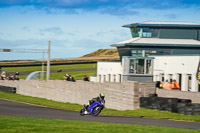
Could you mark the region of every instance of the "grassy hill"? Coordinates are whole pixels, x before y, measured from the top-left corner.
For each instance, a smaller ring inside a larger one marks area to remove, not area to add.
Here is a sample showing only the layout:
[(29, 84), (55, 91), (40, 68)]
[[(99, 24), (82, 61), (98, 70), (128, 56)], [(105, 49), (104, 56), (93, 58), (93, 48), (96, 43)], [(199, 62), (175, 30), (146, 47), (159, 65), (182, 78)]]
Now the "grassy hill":
[(93, 52), (89, 54), (87, 54), (81, 57), (84, 57), (82, 58), (87, 57), (105, 57), (106, 58), (110, 57), (117, 58), (115, 57), (119, 58), (119, 55), (117, 49), (100, 49), (98, 50)]
[[(82, 56), (77, 58), (67, 59), (51, 59), (51, 64), (60, 63), (67, 63), (84, 62), (101, 61), (106, 61), (119, 60), (120, 58), (118, 54), (117, 49), (100, 49), (98, 50), (93, 52)], [(9, 66), (16, 65), (22, 65), (41, 64), (42, 62), (43, 61), (27, 60), (16, 60), (14, 61), (0, 61), (0, 66), (11, 65)], [(45, 63), (47, 62), (45, 61), (44, 61)]]

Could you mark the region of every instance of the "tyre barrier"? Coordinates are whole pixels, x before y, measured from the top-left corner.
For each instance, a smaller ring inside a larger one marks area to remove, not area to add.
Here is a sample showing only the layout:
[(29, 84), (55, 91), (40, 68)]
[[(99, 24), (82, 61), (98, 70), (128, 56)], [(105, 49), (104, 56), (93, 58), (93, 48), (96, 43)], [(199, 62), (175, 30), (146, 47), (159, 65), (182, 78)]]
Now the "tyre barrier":
[(0, 84), (0, 91), (2, 91), (10, 93), (16, 93), (16, 88), (15, 87), (1, 86)]
[(149, 94), (149, 97), (140, 97), (140, 107), (151, 109), (156, 109), (164, 111), (168, 111), (170, 112), (182, 114), (189, 115), (200, 115), (200, 104), (194, 103), (190, 103), (193, 102), (189, 99), (185, 99), (171, 98), (157, 97), (157, 94)]

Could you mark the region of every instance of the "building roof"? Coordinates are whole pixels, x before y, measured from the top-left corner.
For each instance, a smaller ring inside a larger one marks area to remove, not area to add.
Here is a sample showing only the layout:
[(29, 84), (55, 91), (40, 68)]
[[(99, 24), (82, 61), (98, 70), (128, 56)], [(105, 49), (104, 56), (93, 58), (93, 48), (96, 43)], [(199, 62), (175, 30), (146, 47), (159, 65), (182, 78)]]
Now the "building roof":
[(153, 38), (148, 38), (134, 37), (136, 38), (132, 38), (132, 39), (120, 42), (117, 43), (110, 46), (118, 47), (131, 46), (146, 46), (150, 47), (148, 46), (161, 47), (167, 47), (165, 46), (170, 47), (168, 46), (173, 47), (191, 47), (200, 48), (200, 41), (191, 39), (169, 39)]
[(174, 27), (179, 28), (200, 28), (200, 23), (186, 22), (180, 22), (164, 21), (144, 21), (146, 22), (134, 23), (125, 25), (122, 27), (129, 27), (127, 28), (136, 27), (169, 27), (173, 28), (171, 27), (176, 28)]

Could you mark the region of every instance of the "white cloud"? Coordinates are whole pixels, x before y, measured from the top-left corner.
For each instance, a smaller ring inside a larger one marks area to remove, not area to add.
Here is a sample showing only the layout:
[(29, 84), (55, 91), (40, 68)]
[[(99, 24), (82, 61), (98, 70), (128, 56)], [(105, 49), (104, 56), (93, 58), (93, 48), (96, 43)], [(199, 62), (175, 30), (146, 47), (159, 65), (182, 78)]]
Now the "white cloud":
[[(125, 6), (118, 10), (114, 7), (110, 9), (103, 7), (92, 12), (81, 9), (76, 9), (77, 14), (71, 13), (65, 13), (65, 11), (75, 11), (61, 8), (47, 8), (52, 10), (48, 13), (42, 6), (39, 10), (32, 6), (27, 6), (25, 7), (12, 7), (8, 8), (0, 9), (0, 17), (2, 21), (0, 21), (0, 47), (5, 48), (17, 48), (24, 49), (31, 48), (29, 49), (45, 48), (46, 50), (48, 44), (48, 40), (52, 40), (52, 58), (59, 58), (76, 57), (84, 55), (94, 51), (101, 48), (110, 48), (110, 45), (121, 41), (126, 40), (131, 38), (130, 30), (127, 28), (123, 28), (120, 26), (127, 24), (138, 22), (151, 20), (160, 21), (185, 21), (200, 22), (200, 9), (198, 6), (188, 7), (183, 7), (168, 9), (142, 8), (138, 8), (130, 7), (124, 8)], [(26, 58), (26, 56), (12, 56), (15, 58)], [(11, 58), (6, 55), (1, 58)], [(32, 58), (40, 58), (33, 55)], [(81, 2), (80, 0), (75, 2)]]

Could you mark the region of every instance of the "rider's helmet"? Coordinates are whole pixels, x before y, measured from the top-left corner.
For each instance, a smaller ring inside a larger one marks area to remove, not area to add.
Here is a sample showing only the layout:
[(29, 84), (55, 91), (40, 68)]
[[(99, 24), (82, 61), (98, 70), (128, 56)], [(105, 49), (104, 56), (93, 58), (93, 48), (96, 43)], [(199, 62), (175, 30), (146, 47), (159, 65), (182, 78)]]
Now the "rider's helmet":
[(103, 94), (105, 93), (100, 93), (99, 96), (101, 99), (102, 100), (104, 100), (105, 95)]

